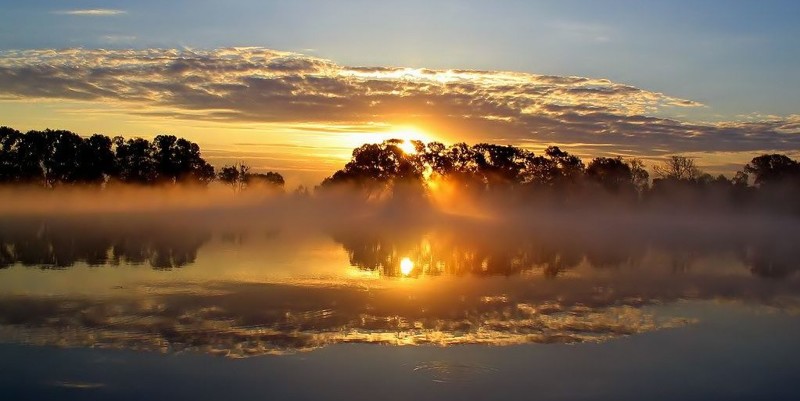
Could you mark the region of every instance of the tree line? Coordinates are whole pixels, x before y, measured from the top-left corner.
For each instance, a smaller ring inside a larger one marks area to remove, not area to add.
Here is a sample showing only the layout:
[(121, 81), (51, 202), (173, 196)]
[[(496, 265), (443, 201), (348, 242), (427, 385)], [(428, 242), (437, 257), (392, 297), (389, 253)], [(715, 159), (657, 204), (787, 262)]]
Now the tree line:
[(587, 165), (578, 157), (556, 146), (550, 146), (541, 154), (510, 145), (457, 143), (449, 146), (436, 142), (412, 141), (415, 152), (403, 152), (401, 140), (392, 139), (379, 144), (364, 144), (353, 151), (351, 161), (322, 182), (320, 189), (348, 186), (364, 192), (367, 196), (404, 195), (417, 191), (425, 194), (436, 182), (447, 182), (461, 189), (463, 193), (476, 195), (498, 193), (509, 199), (547, 198), (561, 202), (595, 202), (602, 198), (632, 202), (661, 202), (687, 205), (700, 202), (746, 204), (767, 202), (772, 206), (800, 211), (797, 202), (800, 198), (800, 163), (783, 154), (765, 154), (755, 157), (731, 178), (722, 175), (712, 176), (698, 168), (693, 158), (679, 155), (670, 156), (663, 163), (653, 166), (651, 174), (639, 158), (595, 157)]
[[(548, 278), (556, 278), (586, 262), (593, 268), (611, 270), (626, 266), (639, 266), (645, 262), (649, 250), (663, 251), (669, 259), (668, 265), (676, 272), (688, 271), (700, 259), (717, 257), (722, 254), (731, 254), (756, 276), (778, 279), (790, 277), (800, 270), (800, 266), (796, 262), (800, 256), (800, 249), (793, 245), (793, 235), (798, 231), (783, 232), (769, 231), (683, 235), (665, 230), (617, 232), (612, 236), (597, 235), (605, 230), (577, 229), (582, 235), (567, 235), (557, 230), (547, 230), (538, 233), (525, 230), (518, 231), (505, 227), (499, 231), (484, 227), (469, 231), (468, 235), (439, 232), (435, 235), (428, 235), (424, 230), (405, 232), (361, 225), (332, 232), (333, 239), (342, 245), (347, 252), (351, 265), (365, 271), (376, 271), (386, 276), (451, 275), (506, 276), (539, 270)], [(414, 264), (411, 272), (401, 273), (400, 262), (403, 257), (409, 258)]]
[[(631, 202), (659, 202), (680, 205), (735, 203), (741, 205), (756, 204), (800, 212), (800, 163), (783, 154), (765, 154), (755, 157), (731, 178), (707, 174), (697, 167), (694, 159), (679, 155), (671, 156), (648, 171), (640, 158), (596, 157), (586, 164), (578, 157), (556, 146), (550, 146), (541, 154), (510, 145), (457, 143), (450, 146), (437, 142), (412, 141), (414, 152), (404, 151), (403, 140), (392, 139), (379, 143), (365, 144), (353, 150), (351, 159), (344, 167), (322, 181), (317, 189), (322, 192), (332, 188), (346, 187), (371, 197), (426, 197), (437, 183), (445, 182), (456, 187), (465, 195), (502, 194), (505, 200), (547, 199), (559, 203), (600, 202), (604, 200)], [(118, 183), (145, 185), (183, 184), (206, 185), (215, 180), (228, 185), (236, 192), (255, 187), (284, 188), (284, 177), (278, 172), (254, 173), (247, 164), (226, 165), (217, 170), (202, 157), (199, 146), (191, 141), (171, 135), (158, 135), (153, 139), (113, 137), (98, 134), (85, 138), (67, 130), (52, 130), (21, 132), (8, 127), (0, 127), (0, 184), (26, 184), (48, 188), (76, 184), (103, 186)]]
[(285, 179), (277, 172), (253, 173), (248, 166), (243, 164), (224, 166), (218, 171), (202, 157), (199, 145), (188, 140), (171, 135), (158, 135), (151, 141), (141, 138), (110, 137), (99, 133), (86, 138), (65, 130), (28, 131), (24, 133), (8, 127), (0, 127), (0, 184), (22, 184), (51, 188), (67, 185), (105, 185), (119, 183), (142, 185), (184, 184), (191, 185), (206, 185), (215, 180), (230, 185), (236, 190), (257, 186), (283, 187)]

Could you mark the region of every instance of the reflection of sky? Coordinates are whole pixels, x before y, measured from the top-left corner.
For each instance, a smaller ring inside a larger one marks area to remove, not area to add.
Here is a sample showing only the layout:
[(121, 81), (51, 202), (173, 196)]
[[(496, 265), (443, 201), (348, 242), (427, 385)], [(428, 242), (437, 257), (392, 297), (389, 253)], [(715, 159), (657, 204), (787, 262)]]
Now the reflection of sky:
[[(8, 398), (59, 399), (146, 399), (251, 399), (255, 393), (281, 399), (371, 400), (377, 397), (387, 400), (483, 399), (487, 400), (584, 399), (616, 401), (641, 400), (643, 394), (654, 400), (715, 400), (747, 399), (793, 400), (798, 397), (794, 379), (800, 366), (796, 336), (799, 321), (770, 314), (754, 314), (735, 307), (710, 305), (692, 309), (704, 316), (701, 324), (598, 344), (509, 346), (505, 347), (466, 346), (456, 347), (378, 347), (353, 344), (328, 347), (312, 353), (302, 353), (276, 358), (253, 358), (233, 360), (192, 353), (165, 356), (144, 352), (140, 353), (98, 349), (68, 349), (0, 345), (0, 367), (6, 373), (0, 377), (0, 385)], [(64, 384), (103, 385), (94, 389), (79, 391)]]
[[(544, 232), (493, 223), (453, 221), (441, 226), (411, 223), (366, 227), (363, 220), (333, 228), (330, 238), (319, 226), (299, 224), (243, 225), (233, 224), (217, 229), (196, 220), (150, 221), (139, 219), (114, 234), (105, 226), (82, 225), (82, 236), (76, 238), (64, 221), (36, 222), (36, 241), (25, 235), (23, 243), (13, 236), (31, 234), (19, 218), (3, 231), (3, 248), (12, 251), (24, 245), (51, 254), (78, 258), (74, 266), (12, 265), (0, 271), (0, 319), (2, 340), (27, 343), (118, 347), (159, 350), (192, 350), (235, 356), (293, 352), (342, 343), (372, 343), (406, 345), (561, 343), (595, 342), (696, 323), (694, 307), (719, 303), (796, 313), (799, 305), (795, 253), (782, 236), (761, 237), (763, 230), (735, 234), (711, 225), (678, 229), (643, 223), (658, 234), (631, 233), (611, 239), (596, 236), (600, 232), (589, 220), (566, 229), (549, 226)], [(113, 244), (124, 244), (120, 256), (119, 265), (87, 266), (80, 252), (99, 253), (80, 241), (97, 238), (93, 230), (107, 234)], [(151, 264), (175, 253), (196, 255), (190, 261), (167, 268)], [(400, 274), (400, 260), (414, 260), (414, 268), (408, 275)], [(131, 263), (126, 252), (146, 255), (140, 263)], [(673, 308), (688, 300), (689, 312)], [(189, 233), (207, 239), (195, 243)]]

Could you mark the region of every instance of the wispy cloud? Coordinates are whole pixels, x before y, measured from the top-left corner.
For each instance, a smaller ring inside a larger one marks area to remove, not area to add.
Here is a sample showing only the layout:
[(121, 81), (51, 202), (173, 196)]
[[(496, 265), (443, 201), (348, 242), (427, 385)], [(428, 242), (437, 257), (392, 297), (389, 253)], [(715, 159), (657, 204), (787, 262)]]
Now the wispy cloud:
[(65, 15), (86, 16), (115, 16), (120, 15), (127, 14), (127, 10), (109, 9), (77, 9), (75, 10), (60, 10), (52, 12), (55, 14)]
[(130, 43), (136, 41), (137, 37), (132, 35), (106, 35), (99, 38), (104, 42), (109, 44), (113, 44)]
[(607, 147), (648, 156), (674, 152), (788, 150), (800, 149), (800, 116), (715, 123), (697, 123), (655, 116), (665, 111), (702, 106), (696, 102), (603, 79), (491, 71), (415, 69), (395, 67), (355, 67), (339, 65), (331, 61), (305, 55), (258, 48), (229, 48), (206, 51), (186, 50), (89, 50), (79, 49), (0, 52), (0, 96), (22, 99), (42, 98), (113, 102), (134, 106), (139, 114), (240, 123), (247, 122), (308, 123), (335, 125), (386, 123), (413, 123), (436, 128), (462, 140), (490, 140), (517, 143), (537, 143), (580, 144), (588, 149)]

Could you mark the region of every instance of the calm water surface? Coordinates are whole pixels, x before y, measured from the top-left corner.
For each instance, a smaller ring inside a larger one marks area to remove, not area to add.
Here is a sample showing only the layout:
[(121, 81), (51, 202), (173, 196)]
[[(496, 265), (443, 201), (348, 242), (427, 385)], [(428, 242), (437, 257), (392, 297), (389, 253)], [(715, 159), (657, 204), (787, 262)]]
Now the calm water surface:
[(354, 221), (350, 224), (314, 225), (222, 217), (201, 222), (192, 217), (108, 215), (4, 218), (0, 226), (0, 385), (5, 399), (387, 399), (431, 399), (784, 400), (800, 400), (800, 333), (799, 225), (794, 221), (766, 224), (763, 219), (705, 222), (664, 218), (640, 225), (618, 220), (547, 223), (526, 227), (466, 219)]

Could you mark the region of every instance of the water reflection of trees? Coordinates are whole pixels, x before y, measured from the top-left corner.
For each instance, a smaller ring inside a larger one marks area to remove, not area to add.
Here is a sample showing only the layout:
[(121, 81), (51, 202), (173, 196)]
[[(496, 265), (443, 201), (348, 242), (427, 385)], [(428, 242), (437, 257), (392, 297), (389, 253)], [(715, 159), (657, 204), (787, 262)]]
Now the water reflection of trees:
[(581, 260), (580, 254), (573, 247), (564, 247), (558, 248), (533, 241), (495, 241), (482, 235), (462, 237), (444, 234), (422, 234), (415, 238), (408, 238), (402, 233), (359, 232), (349, 231), (337, 233), (334, 238), (337, 242), (341, 243), (348, 253), (351, 264), (363, 270), (376, 271), (388, 276), (401, 276), (400, 261), (404, 258), (409, 258), (415, 265), (410, 275), (463, 275), (467, 274), (482, 275), (509, 275), (541, 267), (546, 274), (554, 276), (577, 265)]
[(663, 232), (654, 227), (650, 232), (633, 231), (625, 233), (623, 228), (577, 228), (553, 232), (546, 229), (542, 231), (510, 230), (506, 227), (483, 227), (447, 229), (345, 229), (334, 232), (332, 236), (348, 253), (351, 265), (366, 271), (374, 271), (386, 276), (404, 276), (399, 264), (403, 258), (409, 258), (415, 265), (409, 276), (465, 275), (488, 276), (506, 276), (537, 271), (550, 279), (559, 276), (584, 263), (595, 269), (615, 269), (626, 266), (639, 266), (647, 252), (656, 251), (666, 256), (673, 272), (679, 273), (690, 270), (695, 262), (702, 258), (731, 254), (748, 267), (753, 275), (763, 277), (784, 278), (800, 270), (800, 248), (795, 245), (796, 232), (774, 231), (758, 231), (737, 233), (711, 230), (703, 232), (678, 230)]
[(81, 262), (91, 266), (130, 264), (147, 264), (156, 269), (169, 269), (182, 267), (195, 262), (198, 250), (210, 237), (209, 231), (195, 227), (189, 228), (183, 225), (172, 225), (147, 220), (139, 222), (134, 219), (61, 218), (27, 218), (9, 219), (0, 224), (0, 268), (6, 268), (16, 264), (47, 269), (64, 269)]

